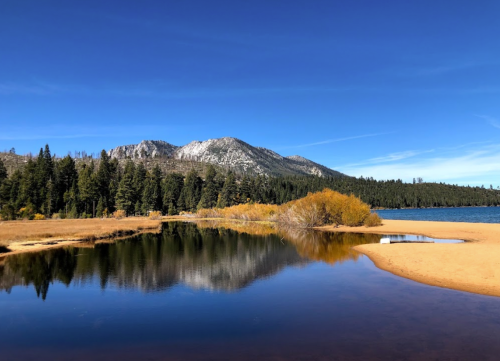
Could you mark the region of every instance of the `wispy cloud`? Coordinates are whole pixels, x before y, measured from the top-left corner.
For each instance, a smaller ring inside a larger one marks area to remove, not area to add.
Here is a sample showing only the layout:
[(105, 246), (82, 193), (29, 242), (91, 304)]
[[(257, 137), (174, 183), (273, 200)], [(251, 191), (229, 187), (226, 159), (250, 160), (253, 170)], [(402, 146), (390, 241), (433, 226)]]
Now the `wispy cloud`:
[(443, 182), (478, 185), (500, 184), (500, 145), (490, 145), (479, 148), (474, 147), (457, 152), (441, 152), (437, 149), (429, 153), (433, 153), (434, 157), (415, 157), (412, 151), (401, 152), (401, 156), (406, 153), (411, 156), (398, 159), (398, 156), (390, 155), (381, 158), (386, 162), (370, 162), (377, 158), (356, 164), (350, 164), (343, 166), (332, 167), (348, 175), (371, 177), (381, 180), (392, 179), (401, 179), (405, 181), (410, 181), (415, 177), (422, 177), (425, 181), (436, 182)]
[(29, 83), (0, 82), (0, 96), (24, 95), (45, 96), (79, 95), (97, 97), (151, 98), (166, 99), (192, 99), (249, 96), (271, 96), (283, 94), (308, 94), (315, 93), (319, 94), (338, 93), (384, 93), (391, 94), (395, 92), (402, 92), (420, 94), (436, 94), (459, 95), (470, 94), (474, 95), (481, 94), (493, 94), (500, 93), (500, 87), (452, 88), (411, 87), (403, 88), (363, 86), (364, 85), (352, 86), (302, 85), (290, 86), (272, 85), (261, 87), (200, 87), (184, 88), (172, 83), (166, 83), (160, 80), (156, 80), (139, 86), (135, 84), (117, 86), (112, 84), (61, 84), (39, 81)]
[(297, 145), (280, 147), (275, 147), (278, 149), (283, 149), (302, 148), (315, 146), (329, 144), (331, 143), (347, 141), (352, 140), (364, 138), (385, 135), (395, 133), (393, 132), (387, 132), (385, 133), (376, 133), (359, 135), (340, 138), (331, 139), (310, 143)]
[(469, 69), (475, 68), (481, 66), (488, 65), (488, 63), (480, 62), (462, 62), (464, 63), (446, 64), (430, 67), (422, 68), (416, 71), (414, 75), (421, 76), (429, 76), (438, 75)]
[(73, 84), (61, 85), (63, 84), (53, 84), (46, 82), (36, 82), (28, 84), (7, 82), (5, 83), (0, 83), (0, 95), (38, 95), (42, 96), (59, 95), (75, 95), (121, 97), (146, 98), (175, 99), (208, 98), (260, 95), (291, 94), (314, 93), (331, 93), (356, 91), (355, 87), (306, 86), (274, 86), (253, 88), (249, 87), (231, 87), (233, 88), (213, 87), (181, 88), (171, 85), (166, 85), (161, 82), (155, 82), (152, 84), (144, 86), (124, 86), (118, 87), (101, 85), (99, 86), (93, 86)]
[(15, 83), (0, 83), (0, 95), (24, 94), (41, 95), (47, 95), (51, 93), (50, 89), (48, 89), (42, 86), (34, 84), (30, 85), (21, 84)]
[(500, 129), (500, 121), (499, 121), (495, 118), (490, 116), (484, 115), (479, 115), (475, 114), (475, 116), (486, 121), (487, 122), (492, 126)]
[(399, 152), (391, 153), (385, 156), (372, 158), (368, 159), (364, 161), (347, 165), (344, 167), (356, 167), (365, 165), (376, 164), (391, 162), (397, 161), (417, 156), (423, 154), (427, 153), (431, 153), (435, 151), (433, 148), (429, 150), (411, 150)]

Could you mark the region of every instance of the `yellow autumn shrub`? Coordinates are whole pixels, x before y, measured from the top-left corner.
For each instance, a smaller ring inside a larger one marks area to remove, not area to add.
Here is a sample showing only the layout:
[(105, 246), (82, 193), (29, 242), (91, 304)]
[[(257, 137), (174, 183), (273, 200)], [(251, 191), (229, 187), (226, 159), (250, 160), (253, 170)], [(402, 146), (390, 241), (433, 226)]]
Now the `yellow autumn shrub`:
[(199, 218), (222, 218), (221, 214), (219, 213), (217, 209), (213, 208), (205, 208), (197, 211), (196, 216)]
[(369, 205), (363, 202), (358, 198), (351, 194), (344, 202), (344, 204), (341, 219), (342, 217), (342, 224), (348, 226), (362, 226), (365, 220), (370, 214), (370, 209)]
[(161, 219), (162, 215), (160, 211), (151, 211), (149, 214), (149, 219), (153, 220), (157, 220)]
[(113, 218), (117, 219), (121, 219), (125, 217), (126, 217), (126, 213), (125, 210), (116, 210), (113, 214)]
[(355, 226), (360, 226), (364, 224), (367, 226), (377, 225), (381, 223), (380, 219), (377, 214), (378, 219), (370, 213), (370, 206), (353, 195), (348, 196), (325, 188), (322, 192), (310, 193), (305, 197), (286, 203), (280, 206), (265, 204), (242, 204), (215, 210), (210, 210), (202, 209), (197, 212), (197, 216), (204, 218), (218, 218), (237, 219), (249, 221), (275, 221), (295, 227), (307, 228), (320, 226), (328, 224)]
[(367, 227), (373, 227), (377, 226), (382, 225), (382, 220), (378, 214), (376, 213), (372, 213), (365, 219), (364, 224)]
[(36, 220), (44, 220), (46, 219), (44, 215), (42, 214), (37, 213), (35, 214), (33, 219)]

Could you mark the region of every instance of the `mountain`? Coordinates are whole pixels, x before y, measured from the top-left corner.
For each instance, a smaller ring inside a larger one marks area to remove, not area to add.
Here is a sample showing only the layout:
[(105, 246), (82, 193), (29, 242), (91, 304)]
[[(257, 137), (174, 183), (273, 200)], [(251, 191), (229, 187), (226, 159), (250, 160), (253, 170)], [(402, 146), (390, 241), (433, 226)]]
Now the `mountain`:
[(133, 159), (152, 158), (163, 158), (184, 161), (208, 163), (241, 173), (256, 175), (306, 175), (329, 176), (343, 176), (343, 174), (326, 167), (300, 156), (294, 156), (284, 157), (273, 151), (262, 147), (255, 147), (241, 140), (230, 137), (211, 139), (204, 141), (194, 141), (186, 145), (179, 147), (163, 141), (151, 141), (145, 140), (138, 144), (121, 146), (112, 149), (108, 153), (112, 158), (123, 159), (129, 157)]
[(113, 158), (123, 159), (128, 157), (136, 159), (138, 158), (141, 159), (151, 157), (163, 156), (172, 157), (175, 152), (179, 147), (175, 146), (164, 141), (158, 140), (159, 141), (151, 140), (143, 140), (142, 142), (136, 145), (129, 145), (119, 146), (109, 151), (108, 155)]

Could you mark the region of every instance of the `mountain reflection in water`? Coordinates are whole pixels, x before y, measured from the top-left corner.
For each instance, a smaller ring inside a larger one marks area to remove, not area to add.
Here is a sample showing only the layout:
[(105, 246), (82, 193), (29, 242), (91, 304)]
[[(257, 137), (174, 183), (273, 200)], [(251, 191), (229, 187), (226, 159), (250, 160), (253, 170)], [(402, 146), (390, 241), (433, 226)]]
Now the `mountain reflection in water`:
[(333, 264), (347, 260), (356, 260), (360, 255), (351, 249), (354, 245), (379, 242), (380, 235), (344, 233), (330, 233), (291, 229), (277, 229), (271, 225), (253, 223), (231, 222), (217, 223), (204, 221), (196, 223), (166, 222), (160, 234), (145, 234), (111, 243), (100, 243), (89, 246), (62, 248), (48, 251), (15, 255), (6, 258), (0, 265), (0, 289), (9, 292), (16, 285), (34, 286), (37, 295), (45, 299), (51, 283), (57, 281), (67, 285), (71, 283), (82, 284), (98, 278), (103, 289), (109, 285), (120, 288), (139, 289), (146, 292), (166, 290), (179, 283), (197, 289), (229, 292), (243, 288), (255, 280), (276, 274), (286, 267), (304, 265), (311, 261), (322, 261)]

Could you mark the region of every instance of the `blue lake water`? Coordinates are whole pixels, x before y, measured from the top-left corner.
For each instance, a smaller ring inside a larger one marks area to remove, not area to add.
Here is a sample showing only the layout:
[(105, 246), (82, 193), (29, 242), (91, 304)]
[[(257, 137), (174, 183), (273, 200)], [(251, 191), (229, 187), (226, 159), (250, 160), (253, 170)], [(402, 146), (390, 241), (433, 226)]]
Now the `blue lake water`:
[(500, 298), (484, 296), (423, 285), (377, 269), (368, 258), (351, 249), (353, 245), (378, 242), (381, 235), (344, 234), (289, 231), (278, 234), (266, 234), (266, 230), (252, 230), (252, 235), (222, 228), (182, 223), (167, 223), (161, 234), (146, 234), (110, 244), (65, 248), (13, 256), (0, 261), (0, 360), (7, 360), (373, 360), (497, 360), (500, 353)]
[(414, 209), (401, 209), (379, 210), (376, 211), (382, 218), (396, 220), (410, 220), (433, 221), (460, 222), (483, 223), (500, 223), (500, 207), (462, 207), (458, 208), (436, 208)]

